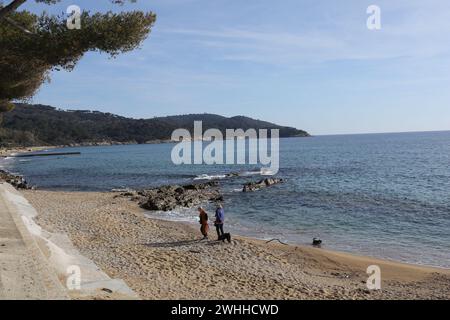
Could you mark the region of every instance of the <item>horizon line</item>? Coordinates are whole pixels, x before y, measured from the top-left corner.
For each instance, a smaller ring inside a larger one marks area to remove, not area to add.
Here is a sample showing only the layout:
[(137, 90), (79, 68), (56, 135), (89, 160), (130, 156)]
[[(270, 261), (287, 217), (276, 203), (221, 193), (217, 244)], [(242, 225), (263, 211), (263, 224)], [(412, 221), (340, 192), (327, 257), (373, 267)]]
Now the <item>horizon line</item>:
[(421, 130), (401, 131), (395, 131), (375, 132), (371, 132), (351, 133), (341, 133), (321, 134), (311, 134), (311, 137), (326, 136), (334, 136), (355, 135), (366, 135), (387, 134), (396, 134), (417, 133), (435, 133), (450, 132), (450, 129), (437, 129), (435, 130)]

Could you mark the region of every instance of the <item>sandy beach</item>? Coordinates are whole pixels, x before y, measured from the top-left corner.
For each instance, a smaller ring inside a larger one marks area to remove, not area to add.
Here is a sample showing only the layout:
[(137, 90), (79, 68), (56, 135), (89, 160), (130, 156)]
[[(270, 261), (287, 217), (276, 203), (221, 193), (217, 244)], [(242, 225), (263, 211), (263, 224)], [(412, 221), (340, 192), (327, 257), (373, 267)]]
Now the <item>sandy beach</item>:
[[(144, 211), (134, 202), (115, 193), (81, 192), (61, 192), (30, 190), (22, 192), (39, 214), (34, 220), (48, 232), (66, 233), (80, 253), (92, 261), (112, 278), (121, 278), (141, 299), (450, 299), (450, 270), (410, 265), (330, 251), (319, 248), (295, 246), (240, 237), (234, 237), (231, 244), (214, 241), (214, 233), (211, 232), (210, 240), (200, 241), (201, 235), (196, 226), (147, 218)], [(368, 290), (366, 286), (367, 275), (366, 270), (369, 265), (377, 265), (381, 268), (382, 290)]]

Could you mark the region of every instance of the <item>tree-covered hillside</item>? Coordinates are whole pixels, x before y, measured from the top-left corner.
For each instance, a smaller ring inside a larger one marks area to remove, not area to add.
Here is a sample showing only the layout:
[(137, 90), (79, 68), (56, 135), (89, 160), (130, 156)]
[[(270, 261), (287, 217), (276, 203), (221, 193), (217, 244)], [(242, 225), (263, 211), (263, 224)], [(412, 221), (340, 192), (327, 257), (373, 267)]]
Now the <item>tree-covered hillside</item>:
[(280, 137), (308, 136), (307, 132), (293, 128), (278, 126), (271, 123), (252, 119), (247, 117), (239, 116), (229, 118), (212, 114), (196, 114), (162, 117), (150, 119), (131, 119), (112, 114), (95, 111), (66, 111), (57, 109), (53, 107), (40, 105), (17, 104), (13, 111), (3, 114), (3, 120), (0, 126), (0, 145), (6, 146), (61, 145), (92, 143), (144, 143), (156, 140), (169, 140), (174, 129), (185, 128), (192, 132), (194, 121), (203, 121), (203, 130), (210, 128), (217, 128), (223, 132), (227, 129), (235, 129), (240, 128), (246, 130), (250, 128), (280, 129)]

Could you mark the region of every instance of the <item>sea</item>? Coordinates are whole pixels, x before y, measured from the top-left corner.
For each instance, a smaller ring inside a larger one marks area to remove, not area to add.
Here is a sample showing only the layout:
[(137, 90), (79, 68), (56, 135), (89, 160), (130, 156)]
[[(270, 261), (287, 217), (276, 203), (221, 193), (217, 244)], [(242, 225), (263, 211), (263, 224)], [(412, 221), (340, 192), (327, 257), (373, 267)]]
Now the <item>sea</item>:
[[(280, 169), (276, 176), (284, 179), (284, 183), (248, 193), (241, 192), (243, 184), (265, 178), (261, 173), (261, 166), (253, 164), (231, 165), (176, 165), (171, 161), (172, 143), (159, 144), (82, 147), (58, 149), (51, 151), (81, 152), (81, 155), (22, 158), (8, 158), (0, 163), (5, 169), (25, 176), (29, 183), (40, 189), (75, 191), (105, 191), (128, 188), (139, 189), (171, 184), (187, 184), (218, 179), (223, 194), (226, 219), (225, 229), (232, 233), (262, 239), (278, 239), (285, 243), (309, 245), (314, 237), (322, 239), (322, 248), (422, 265), (450, 268), (450, 131), (442, 132), (398, 133), (318, 136), (303, 138), (280, 138)], [(147, 212), (151, 218), (197, 223), (197, 210), (181, 208), (170, 212)], [(213, 215), (214, 204), (205, 204), (206, 209)]]

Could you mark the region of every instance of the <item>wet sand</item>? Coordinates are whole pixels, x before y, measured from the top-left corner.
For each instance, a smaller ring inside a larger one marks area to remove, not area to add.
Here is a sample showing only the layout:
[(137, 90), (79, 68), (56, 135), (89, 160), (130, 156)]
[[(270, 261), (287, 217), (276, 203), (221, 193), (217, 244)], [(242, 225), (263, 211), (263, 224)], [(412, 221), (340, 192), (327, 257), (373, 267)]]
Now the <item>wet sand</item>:
[[(144, 211), (134, 202), (113, 193), (83, 192), (58, 192), (34, 190), (22, 192), (39, 213), (36, 222), (47, 231), (67, 234), (77, 249), (85, 256), (92, 260), (111, 277), (123, 279), (131, 289), (143, 299), (450, 299), (450, 270), (410, 265), (326, 250), (318, 248), (288, 245), (234, 236), (232, 243), (217, 242), (211, 227), (210, 240), (199, 240), (203, 237), (194, 225), (150, 219), (144, 216)], [(366, 270), (369, 265), (377, 265), (381, 268), (382, 290), (368, 290), (366, 286), (367, 275)]]

